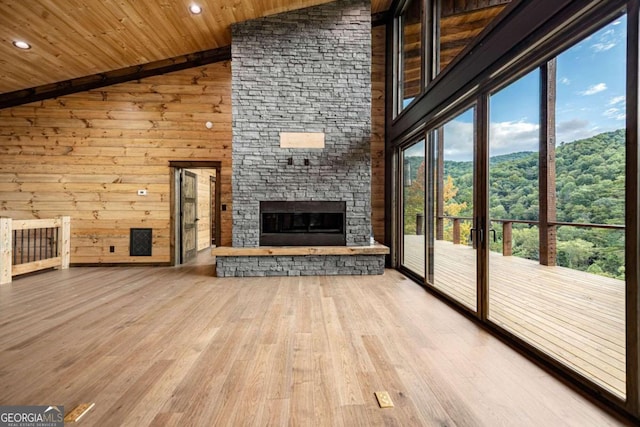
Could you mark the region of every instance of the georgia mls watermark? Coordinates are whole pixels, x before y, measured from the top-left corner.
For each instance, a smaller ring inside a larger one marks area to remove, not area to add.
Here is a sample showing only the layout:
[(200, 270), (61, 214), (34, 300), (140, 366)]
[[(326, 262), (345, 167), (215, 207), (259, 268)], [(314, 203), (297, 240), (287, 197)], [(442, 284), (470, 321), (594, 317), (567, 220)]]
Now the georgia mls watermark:
[(0, 406), (0, 427), (64, 427), (64, 406)]

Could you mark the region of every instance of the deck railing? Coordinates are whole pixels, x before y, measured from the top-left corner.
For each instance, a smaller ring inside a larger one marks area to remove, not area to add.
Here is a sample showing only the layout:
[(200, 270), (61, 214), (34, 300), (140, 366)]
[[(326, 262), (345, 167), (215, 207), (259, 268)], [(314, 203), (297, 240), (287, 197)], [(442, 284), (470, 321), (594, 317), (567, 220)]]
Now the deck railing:
[[(512, 225), (517, 224), (540, 225), (539, 221), (529, 220), (499, 219), (492, 219), (489, 221), (502, 224), (502, 256), (512, 256)], [(442, 232), (440, 231), (444, 229), (444, 220), (452, 220), (452, 240), (453, 244), (461, 244), (461, 230), (460, 225), (462, 221), (472, 221), (473, 217), (438, 216), (436, 227), (437, 231), (436, 240), (445, 240)], [(626, 226), (617, 224), (576, 223), (570, 222), (549, 221), (546, 226), (553, 228), (560, 226), (568, 226), (584, 228), (594, 228), (614, 230), (624, 230)], [(545, 248), (548, 253), (555, 252), (555, 244), (553, 247)], [(551, 259), (555, 260), (555, 256), (552, 256)]]
[(70, 252), (70, 217), (66, 216), (53, 219), (15, 220), (8, 218), (0, 218), (0, 285), (10, 283), (13, 276), (56, 267), (63, 269), (69, 268)]

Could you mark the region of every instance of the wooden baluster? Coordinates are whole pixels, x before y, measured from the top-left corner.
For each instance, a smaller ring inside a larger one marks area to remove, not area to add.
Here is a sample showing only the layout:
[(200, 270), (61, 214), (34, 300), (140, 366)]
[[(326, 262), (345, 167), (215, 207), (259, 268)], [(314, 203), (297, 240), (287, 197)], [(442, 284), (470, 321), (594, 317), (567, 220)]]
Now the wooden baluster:
[(12, 218), (0, 218), (0, 284), (4, 284), (11, 283), (12, 279)]
[(68, 269), (70, 262), (70, 225), (70, 216), (62, 216), (61, 221), (60, 232), (58, 238), (59, 251), (59, 255), (61, 258), (61, 269)]
[(460, 244), (460, 219), (456, 218), (454, 219), (453, 220), (453, 244)]
[(503, 234), (503, 249), (502, 247), (503, 256), (512, 256), (512, 222), (503, 222), (502, 228)]

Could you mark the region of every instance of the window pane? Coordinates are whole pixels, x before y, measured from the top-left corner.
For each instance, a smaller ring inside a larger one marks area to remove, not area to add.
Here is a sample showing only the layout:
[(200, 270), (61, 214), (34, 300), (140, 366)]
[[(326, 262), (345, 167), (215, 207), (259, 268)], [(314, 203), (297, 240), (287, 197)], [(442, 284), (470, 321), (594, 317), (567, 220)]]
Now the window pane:
[(435, 237), (432, 259), (429, 260), (429, 266), (434, 265), (430, 284), (475, 311), (476, 307), (476, 251), (471, 240), (471, 230), (473, 226), (474, 170), (474, 152), (475, 130), (474, 123), (475, 109), (471, 108), (448, 122), (437, 132), (436, 145), (435, 210), (436, 214), (435, 229), (431, 232)]
[(486, 7), (486, 3), (480, 2), (464, 2), (452, 0), (442, 0), (440, 9), (439, 30), (440, 37), (439, 44), (439, 67), (436, 68), (439, 71), (445, 68), (503, 9), (506, 5), (499, 5), (490, 7)]
[[(537, 70), (490, 96), (489, 176), (490, 186), (489, 203), (491, 226), (489, 264), (489, 319), (556, 360), (620, 397), (625, 398), (625, 297), (624, 233), (625, 195), (625, 118), (626, 20), (623, 16), (559, 55), (556, 60), (556, 74), (549, 73), (551, 84), (555, 84), (557, 96), (542, 100), (555, 110), (555, 125), (550, 123), (551, 143), (545, 146), (539, 143), (540, 74)], [(541, 161), (548, 157), (548, 171), (540, 181)], [(539, 156), (542, 149), (547, 149), (547, 156)]]
[[(581, 323), (586, 334), (580, 341), (579, 361), (571, 361), (575, 369), (620, 397), (625, 396), (625, 258), (625, 200), (626, 38), (627, 16), (622, 16), (561, 54), (557, 57), (556, 150), (556, 221), (587, 226), (562, 226), (557, 228), (557, 265), (567, 271), (566, 277), (583, 278), (579, 283), (571, 287), (575, 280), (566, 281), (566, 292), (571, 292), (574, 300), (570, 315), (572, 323)], [(591, 224), (604, 224), (607, 228), (595, 227)]]
[(425, 159), (425, 140), (423, 139), (402, 151), (403, 182), (403, 257), (402, 264), (406, 267), (424, 277), (425, 272), (425, 175), (426, 164)]
[(399, 107), (399, 112), (412, 102), (414, 98), (420, 94), (422, 90), (421, 86), (422, 66), (422, 49), (423, 44), (422, 39), (422, 0), (411, 0), (399, 19), (400, 29), (400, 37), (401, 45), (399, 67)]

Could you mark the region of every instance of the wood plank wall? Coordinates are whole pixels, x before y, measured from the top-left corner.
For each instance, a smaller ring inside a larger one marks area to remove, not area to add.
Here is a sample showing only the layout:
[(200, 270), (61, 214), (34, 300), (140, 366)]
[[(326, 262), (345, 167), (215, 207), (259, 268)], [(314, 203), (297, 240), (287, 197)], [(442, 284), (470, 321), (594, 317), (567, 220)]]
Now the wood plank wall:
[(497, 6), (487, 7), (472, 11), (442, 17), (440, 21), (440, 70), (444, 69), (468, 44), (472, 42), (481, 31), (504, 9), (505, 5), (499, 5)]
[[(71, 215), (71, 264), (170, 262), (170, 160), (217, 160), (222, 162), (221, 177), (222, 182), (221, 203), (228, 206), (221, 214), (221, 246), (230, 246), (232, 226), (231, 163), (231, 62), (214, 64), (6, 109), (0, 110), (0, 215), (17, 219), (48, 218), (64, 215)], [(372, 223), (376, 240), (384, 244), (384, 122), (385, 28), (381, 26), (372, 29)], [(153, 249), (151, 257), (129, 257), (129, 228), (153, 228)], [(137, 196), (137, 189), (147, 189), (148, 196)], [(206, 120), (214, 123), (212, 130), (205, 127)]]
[[(222, 244), (231, 245), (231, 92), (230, 61), (219, 63), (29, 104), (0, 111), (0, 215), (19, 219), (48, 218), (64, 215), (72, 216), (71, 263), (127, 263), (168, 262), (170, 258), (169, 247), (170, 231), (170, 160), (221, 160), (222, 202), (229, 206), (222, 214)], [(135, 227), (153, 228), (153, 255), (149, 257), (129, 257), (129, 229)], [(137, 196), (137, 189), (147, 189), (148, 196)], [(205, 121), (213, 121), (213, 129), (205, 128)], [(115, 252), (108, 251), (110, 246), (115, 246)]]
[(379, 26), (372, 29), (372, 74), (371, 78), (372, 88), (372, 134), (371, 143), (372, 177), (371, 195), (372, 199), (372, 224), (375, 240), (384, 244), (385, 226), (385, 175), (384, 171), (385, 163), (385, 38), (386, 26)]

